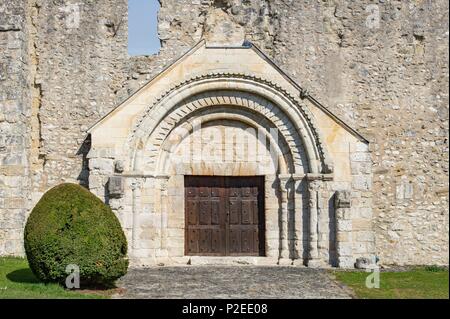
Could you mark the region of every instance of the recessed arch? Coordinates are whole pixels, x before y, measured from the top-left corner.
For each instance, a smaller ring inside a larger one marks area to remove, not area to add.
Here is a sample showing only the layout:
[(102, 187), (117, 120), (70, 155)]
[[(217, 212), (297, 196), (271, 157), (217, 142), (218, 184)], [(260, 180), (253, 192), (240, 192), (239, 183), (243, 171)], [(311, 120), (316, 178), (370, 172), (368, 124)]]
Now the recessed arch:
[[(302, 107), (299, 101), (287, 91), (260, 78), (245, 75), (225, 74), (215, 74), (208, 76), (198, 76), (175, 86), (159, 97), (155, 101), (144, 113), (136, 123), (125, 147), (136, 151), (129, 160), (130, 170), (136, 170), (138, 165), (138, 145), (146, 142), (150, 136), (154, 136), (155, 130), (162, 127), (167, 131), (174, 127), (175, 122), (190, 112), (200, 108), (222, 105), (237, 105), (262, 115), (273, 123), (279, 129), (280, 133), (285, 135), (296, 162), (301, 160), (301, 146), (303, 146), (308, 163), (307, 173), (331, 173), (333, 165), (323, 144), (318, 130), (315, 125), (313, 117), (306, 108)], [(154, 149), (148, 150), (156, 156), (164, 138), (160, 137), (151, 144)]]
[[(209, 47), (201, 43), (154, 78), (91, 128), (92, 146), (89, 155), (89, 188), (98, 196), (105, 199), (118, 214), (130, 240), (132, 258), (141, 264), (170, 263), (175, 260), (187, 263), (186, 240), (192, 240), (200, 246), (200, 241), (186, 235), (185, 230), (195, 230), (188, 225), (195, 222), (182, 217), (183, 212), (198, 221), (203, 210), (190, 207), (192, 197), (208, 197), (208, 205), (222, 201), (222, 211), (216, 214), (226, 221), (226, 210), (232, 191), (235, 197), (250, 196), (244, 185), (257, 184), (256, 193), (264, 195), (257, 210), (263, 212), (257, 223), (266, 233), (258, 239), (266, 245), (263, 254), (266, 261), (281, 264), (305, 264), (314, 267), (338, 261), (339, 265), (353, 265), (355, 255), (352, 251), (354, 231), (348, 228), (350, 216), (335, 209), (349, 210), (348, 203), (335, 202), (337, 191), (345, 192), (345, 199), (351, 198), (349, 190), (366, 199), (371, 176), (367, 170), (370, 157), (367, 141), (326, 109), (258, 50), (252, 47), (232, 48)], [(265, 130), (264, 140), (270, 138), (267, 128), (272, 127), (278, 131), (279, 139), (274, 157), (263, 157), (257, 160), (227, 157), (224, 161), (204, 157), (189, 159), (174, 170), (170, 160), (177, 155), (177, 147), (189, 146), (192, 154), (203, 152), (204, 145), (229, 149), (237, 153), (241, 146), (233, 142), (239, 139), (207, 140), (217, 132), (223, 132), (230, 127), (236, 130), (236, 136), (260, 147), (253, 132), (262, 126)], [(206, 138), (202, 138), (198, 144), (191, 143), (192, 122), (194, 118), (202, 121)], [(282, 165), (277, 171), (271, 168), (272, 158), (279, 158)], [(185, 137), (174, 134), (177, 128), (185, 128)], [(205, 183), (193, 186), (188, 181), (197, 178)], [(365, 201), (356, 204), (356, 208), (367, 209)], [(211, 188), (211, 184), (219, 185), (221, 195)], [(191, 186), (205, 188), (210, 190), (189, 189)], [(249, 253), (238, 247), (235, 251)], [(203, 251), (194, 249), (195, 254)]]
[(264, 123), (259, 123), (243, 112), (231, 113), (227, 107), (218, 107), (212, 111), (203, 109), (195, 113), (181, 122), (177, 128), (182, 128), (178, 132), (176, 128), (167, 134), (156, 162), (156, 170), (160, 175), (169, 174), (169, 169), (171, 164), (171, 155), (175, 153), (178, 146), (182, 143), (184, 139), (190, 136), (194, 130), (195, 122), (199, 121), (203, 126), (214, 123), (222, 123), (226, 121), (246, 124), (257, 132), (259, 141), (262, 138), (269, 143), (263, 144), (267, 147), (267, 151), (269, 152), (275, 167), (272, 174), (285, 174), (292, 173), (294, 170), (292, 155), (286, 142), (284, 139), (278, 140), (262, 125)]

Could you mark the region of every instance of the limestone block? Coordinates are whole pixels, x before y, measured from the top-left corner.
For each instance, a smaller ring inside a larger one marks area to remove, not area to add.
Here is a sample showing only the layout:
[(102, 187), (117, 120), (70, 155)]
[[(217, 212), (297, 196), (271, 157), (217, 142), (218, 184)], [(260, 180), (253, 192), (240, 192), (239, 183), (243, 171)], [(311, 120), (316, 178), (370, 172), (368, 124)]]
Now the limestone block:
[(353, 242), (353, 253), (358, 254), (363, 254), (368, 253), (367, 244), (364, 242)]
[(352, 231), (353, 225), (351, 220), (338, 220), (336, 223), (336, 228), (338, 232), (345, 231)]
[(358, 162), (371, 162), (371, 158), (369, 153), (363, 152), (353, 152), (355, 153), (351, 153), (350, 156), (351, 161)]
[(155, 250), (155, 257), (163, 257), (168, 258), (169, 256), (169, 251), (166, 249), (159, 249)]
[(353, 257), (352, 257), (343, 256), (338, 258), (338, 264), (340, 268), (349, 269), (355, 268), (354, 267), (354, 261)]
[(370, 174), (372, 170), (372, 164), (369, 162), (351, 162), (351, 173), (352, 175), (365, 174)]
[(362, 219), (370, 219), (373, 217), (372, 208), (370, 207), (353, 207), (351, 210), (352, 214), (351, 214), (353, 218)]
[(364, 191), (368, 191), (372, 189), (372, 180), (371, 176), (367, 175), (357, 175), (353, 176), (352, 188), (356, 190)]
[[(173, 263), (172, 258), (175, 257), (184, 257), (184, 246), (178, 247), (170, 247), (170, 245), (167, 249), (167, 253), (170, 258), (171, 259), (169, 264), (171, 264)], [(184, 258), (183, 264), (187, 264), (187, 258)]]
[(361, 152), (368, 153), (369, 151), (369, 144), (364, 142), (356, 142), (354, 145), (354, 152)]
[(352, 240), (352, 233), (350, 232), (338, 232), (336, 236), (336, 240), (339, 242), (351, 242)]
[(124, 191), (125, 183), (124, 178), (120, 176), (113, 176), (108, 179), (108, 194), (110, 197), (119, 198), (123, 196), (124, 195)]
[(396, 198), (398, 201), (411, 199), (413, 198), (414, 190), (413, 184), (410, 182), (403, 181), (398, 185), (396, 187)]
[(93, 158), (89, 160), (89, 166), (91, 170), (96, 170), (106, 174), (113, 174), (114, 172), (114, 162), (112, 159), (104, 158)]
[(345, 256), (353, 256), (353, 248), (352, 243), (346, 243), (344, 242), (339, 244), (336, 250), (340, 257)]
[(373, 232), (371, 231), (359, 231), (357, 232), (356, 233), (356, 241), (363, 242), (372, 242), (375, 240), (375, 236)]
[(353, 230), (358, 230), (363, 231), (367, 230), (368, 231), (372, 230), (372, 221), (367, 219), (354, 219), (352, 222), (353, 226)]

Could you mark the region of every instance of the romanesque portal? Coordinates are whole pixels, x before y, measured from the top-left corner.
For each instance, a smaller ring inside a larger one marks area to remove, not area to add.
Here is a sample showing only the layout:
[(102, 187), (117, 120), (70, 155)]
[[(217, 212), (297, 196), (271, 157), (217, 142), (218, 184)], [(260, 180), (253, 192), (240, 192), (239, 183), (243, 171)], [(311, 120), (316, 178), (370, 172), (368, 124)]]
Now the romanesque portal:
[(89, 188), (109, 204), (119, 217), (128, 237), (132, 262), (141, 265), (185, 263), (211, 256), (225, 256), (228, 261), (244, 258), (251, 263), (305, 264), (311, 267), (331, 265), (351, 268), (358, 257), (374, 258), (373, 236), (361, 236), (372, 232), (369, 200), (371, 175), (367, 141), (307, 94), (256, 47), (209, 47), (202, 41), (179, 60), (164, 71), (90, 129), (92, 145), (88, 155), (90, 172)]

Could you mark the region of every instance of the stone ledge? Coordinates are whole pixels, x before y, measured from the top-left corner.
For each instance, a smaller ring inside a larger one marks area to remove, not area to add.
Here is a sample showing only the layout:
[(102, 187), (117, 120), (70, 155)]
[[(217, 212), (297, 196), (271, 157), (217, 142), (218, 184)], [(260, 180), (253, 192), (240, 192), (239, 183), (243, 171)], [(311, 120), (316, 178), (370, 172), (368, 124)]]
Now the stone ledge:
[(241, 266), (250, 265), (269, 265), (273, 266), (278, 264), (278, 258), (268, 257), (249, 257), (245, 256), (241, 257), (235, 256), (237, 257), (220, 257), (198, 256), (190, 256), (190, 264), (193, 265), (237, 265)]

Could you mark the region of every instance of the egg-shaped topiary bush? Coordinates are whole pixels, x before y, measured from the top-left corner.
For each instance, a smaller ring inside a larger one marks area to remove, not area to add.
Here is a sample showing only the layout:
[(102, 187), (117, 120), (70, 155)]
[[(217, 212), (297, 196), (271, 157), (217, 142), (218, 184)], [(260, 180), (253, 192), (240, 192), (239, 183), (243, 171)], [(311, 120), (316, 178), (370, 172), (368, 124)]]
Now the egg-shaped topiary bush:
[(35, 275), (44, 282), (58, 282), (63, 284), (68, 274), (65, 269), (70, 265), (75, 265), (79, 267), (80, 283), (91, 286), (96, 285), (109, 286), (126, 273), (128, 266), (126, 237), (117, 218), (108, 206), (86, 189), (76, 184), (62, 184), (47, 191), (32, 211), (25, 226), (24, 241), (26, 254), (30, 267)]

